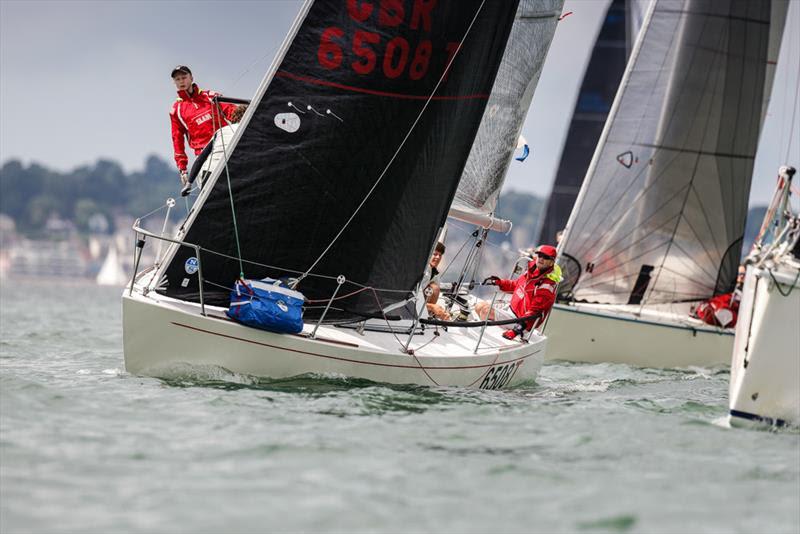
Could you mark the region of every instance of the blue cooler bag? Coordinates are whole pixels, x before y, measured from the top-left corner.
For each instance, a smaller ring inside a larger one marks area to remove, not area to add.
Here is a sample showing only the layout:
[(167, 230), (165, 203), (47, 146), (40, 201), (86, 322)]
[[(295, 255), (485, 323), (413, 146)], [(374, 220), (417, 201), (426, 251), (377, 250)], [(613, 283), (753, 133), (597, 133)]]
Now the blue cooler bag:
[(299, 333), (303, 330), (302, 307), (305, 298), (300, 292), (290, 289), (277, 280), (267, 278), (260, 281), (245, 280), (241, 279), (237, 281), (231, 295), (231, 300), (227, 315), (233, 320), (252, 327), (279, 333)]

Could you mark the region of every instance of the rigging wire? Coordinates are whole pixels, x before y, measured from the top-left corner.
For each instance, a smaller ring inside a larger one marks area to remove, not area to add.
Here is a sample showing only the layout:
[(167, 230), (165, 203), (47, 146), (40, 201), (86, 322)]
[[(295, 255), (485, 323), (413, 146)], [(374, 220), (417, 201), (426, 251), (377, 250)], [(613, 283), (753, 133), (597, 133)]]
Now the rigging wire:
[(463, 37), (458, 43), (457, 47), (428, 98), (406, 134), (391, 158), (375, 182), (350, 217), (319, 256), (305, 272), (298, 278), (297, 283), (301, 281), (310, 273), (328, 252), (360, 211), (379, 184), (397, 157), (419, 122), (449, 71), (452, 64), (459, 53), (486, 1), (487, 0), (483, 0), (474, 15)]
[[(225, 145), (224, 136), (221, 131), (216, 129), (216, 123), (214, 130), (218, 132), (223, 154), (223, 158), (228, 189), (228, 194), (231, 208), (232, 220), (237, 251), (237, 257), (240, 269), (240, 278), (245, 279), (238, 227), (231, 184), (230, 175), (228, 164), (228, 157)], [(222, 119), (228, 122), (228, 126), (232, 126), (225, 116), (219, 102), (215, 102), (216, 108)], [(211, 142), (215, 142), (213, 136)], [(212, 118), (215, 116), (212, 112)]]

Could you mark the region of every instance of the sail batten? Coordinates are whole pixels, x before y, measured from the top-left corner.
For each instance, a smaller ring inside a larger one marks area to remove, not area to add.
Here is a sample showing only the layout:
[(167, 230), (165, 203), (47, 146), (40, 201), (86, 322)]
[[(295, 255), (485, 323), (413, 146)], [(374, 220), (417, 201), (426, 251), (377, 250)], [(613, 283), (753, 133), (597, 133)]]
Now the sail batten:
[(713, 3), (702, 0), (656, 0), (650, 7), (604, 132), (585, 181), (561, 248), (569, 258), (570, 288), (574, 299), (611, 304), (635, 304), (644, 306), (707, 298), (715, 293), (727, 291), (734, 281), (744, 227), (748, 196), (767, 82), (767, 56), (771, 35), (771, 1), (721, 0)]

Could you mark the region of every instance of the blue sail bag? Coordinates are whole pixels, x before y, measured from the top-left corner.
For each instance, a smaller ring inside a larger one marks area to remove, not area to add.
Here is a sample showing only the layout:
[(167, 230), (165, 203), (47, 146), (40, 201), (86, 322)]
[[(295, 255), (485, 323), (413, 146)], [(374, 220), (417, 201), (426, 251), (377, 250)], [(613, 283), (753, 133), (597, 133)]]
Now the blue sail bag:
[(302, 307), (305, 299), (302, 293), (288, 288), (280, 281), (269, 278), (258, 281), (239, 279), (231, 293), (231, 303), (226, 315), (235, 321), (245, 325), (277, 333), (288, 333), (292, 334), (301, 332), (303, 328)]

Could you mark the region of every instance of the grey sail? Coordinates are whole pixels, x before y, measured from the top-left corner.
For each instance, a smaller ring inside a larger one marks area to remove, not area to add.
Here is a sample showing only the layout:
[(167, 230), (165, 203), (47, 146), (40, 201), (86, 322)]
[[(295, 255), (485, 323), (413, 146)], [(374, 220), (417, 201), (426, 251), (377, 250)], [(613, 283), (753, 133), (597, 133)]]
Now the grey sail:
[(465, 216), (486, 217), (493, 213), (524, 121), (561, 13), (563, 0), (520, 0), (507, 46), (477, 134), (461, 177), (451, 211)]
[(615, 304), (654, 305), (698, 300), (732, 289), (739, 258), (764, 100), (770, 35), (771, 5), (770, 0), (658, 0), (650, 6), (607, 123), (573, 211), (561, 248), (574, 300)]

